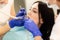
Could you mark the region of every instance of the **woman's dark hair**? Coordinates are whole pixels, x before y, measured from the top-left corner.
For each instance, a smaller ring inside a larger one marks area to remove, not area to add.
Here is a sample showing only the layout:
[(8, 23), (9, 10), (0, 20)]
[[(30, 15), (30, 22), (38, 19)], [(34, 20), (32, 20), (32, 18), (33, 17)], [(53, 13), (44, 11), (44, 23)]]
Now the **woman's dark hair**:
[(41, 31), (43, 35), (42, 38), (45, 40), (49, 40), (49, 35), (50, 37), (51, 32), (54, 22), (54, 13), (52, 9), (53, 8), (48, 8), (47, 4), (40, 1), (35, 1), (37, 2), (33, 2), (35, 3), (33, 4), (38, 3), (38, 6), (39, 18), (40, 21), (40, 14), (42, 18), (44, 23), (41, 25), (40, 30)]

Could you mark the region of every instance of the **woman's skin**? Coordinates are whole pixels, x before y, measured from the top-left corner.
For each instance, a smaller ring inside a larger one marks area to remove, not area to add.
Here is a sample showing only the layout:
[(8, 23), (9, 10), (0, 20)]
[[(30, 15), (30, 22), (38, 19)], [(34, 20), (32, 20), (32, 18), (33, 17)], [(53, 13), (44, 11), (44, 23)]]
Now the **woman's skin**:
[(40, 18), (41, 19), (39, 20), (38, 9), (38, 3), (34, 3), (36, 4), (33, 4), (27, 15), (30, 19), (32, 19), (38, 26), (39, 21), (41, 21), (40, 22), (40, 27), (42, 23), (43, 25), (43, 19), (42, 19), (40, 14)]
[[(40, 27), (42, 23), (43, 25), (43, 21), (40, 14), (40, 19), (39, 21), (38, 10), (38, 3), (37, 3), (33, 4), (33, 5), (29, 11), (27, 15), (30, 19), (31, 19), (39, 26), (38, 24), (40, 20)], [(42, 40), (41, 36), (37, 36), (33, 38), (36, 40)]]

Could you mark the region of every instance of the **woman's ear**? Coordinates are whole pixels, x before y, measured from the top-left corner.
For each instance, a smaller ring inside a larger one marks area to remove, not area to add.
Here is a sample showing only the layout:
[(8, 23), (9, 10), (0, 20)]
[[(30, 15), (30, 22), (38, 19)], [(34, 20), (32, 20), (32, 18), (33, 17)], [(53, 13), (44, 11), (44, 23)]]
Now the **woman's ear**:
[(43, 23), (43, 19), (41, 17), (40, 22), (42, 25)]
[(42, 18), (41, 18), (38, 24), (39, 28), (40, 28), (43, 23), (44, 23)]

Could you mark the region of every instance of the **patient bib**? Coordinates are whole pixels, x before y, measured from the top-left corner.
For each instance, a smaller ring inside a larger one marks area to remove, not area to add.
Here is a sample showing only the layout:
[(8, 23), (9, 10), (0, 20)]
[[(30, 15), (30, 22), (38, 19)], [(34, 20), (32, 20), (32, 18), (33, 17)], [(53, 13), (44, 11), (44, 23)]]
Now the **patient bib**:
[(15, 27), (13, 28), (8, 32), (5, 34), (2, 40), (34, 40), (32, 33), (27, 30), (23, 27)]

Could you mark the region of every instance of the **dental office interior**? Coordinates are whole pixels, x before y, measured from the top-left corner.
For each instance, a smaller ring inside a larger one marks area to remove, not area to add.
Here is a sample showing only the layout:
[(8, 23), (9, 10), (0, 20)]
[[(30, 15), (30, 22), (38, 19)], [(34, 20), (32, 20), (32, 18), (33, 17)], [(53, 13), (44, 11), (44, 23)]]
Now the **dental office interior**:
[[(41, 1), (45, 3), (48, 4), (48, 1), (50, 4), (55, 4), (55, 0), (49, 0), (49, 1), (48, 0), (14, 0), (14, 9), (15, 9), (15, 14), (17, 14), (21, 8), (24, 8), (26, 11), (27, 14), (29, 10), (35, 1), (36, 2), (36, 1)], [(6, 35), (4, 34), (4, 35), (0, 36), (0, 40), (8, 40), (9, 39), (9, 40), (20, 40), (23, 39), (23, 40), (25, 39), (25, 40), (35, 40), (32, 37), (29, 37), (30, 39), (28, 39), (28, 35), (27, 34), (29, 34), (31, 36), (31, 34), (28, 33), (28, 32), (26, 32), (27, 33), (23, 32), (21, 33), (22, 36), (22, 33), (23, 33), (24, 36), (26, 37), (26, 35), (27, 35), (27, 38), (24, 38), (23, 37), (20, 39), (13, 37), (13, 35), (11, 36), (16, 39), (10, 39), (10, 37), (7, 36), (8, 35), (8, 33)], [(53, 39), (50, 39), (50, 40), (53, 40)], [(26, 34), (25, 36), (24, 33)], [(40, 39), (43, 40), (43, 39)], [(58, 40), (56, 39), (56, 40)], [(9, 16), (9, 15), (8, 15)], [(15, 29), (16, 30), (16, 29)], [(9, 35), (10, 36), (10, 35)], [(53, 38), (53, 37), (52, 37)], [(7, 38), (7, 39), (6, 38)], [(54, 39), (55, 40), (55, 39)], [(58, 39), (59, 40), (59, 39)]]

